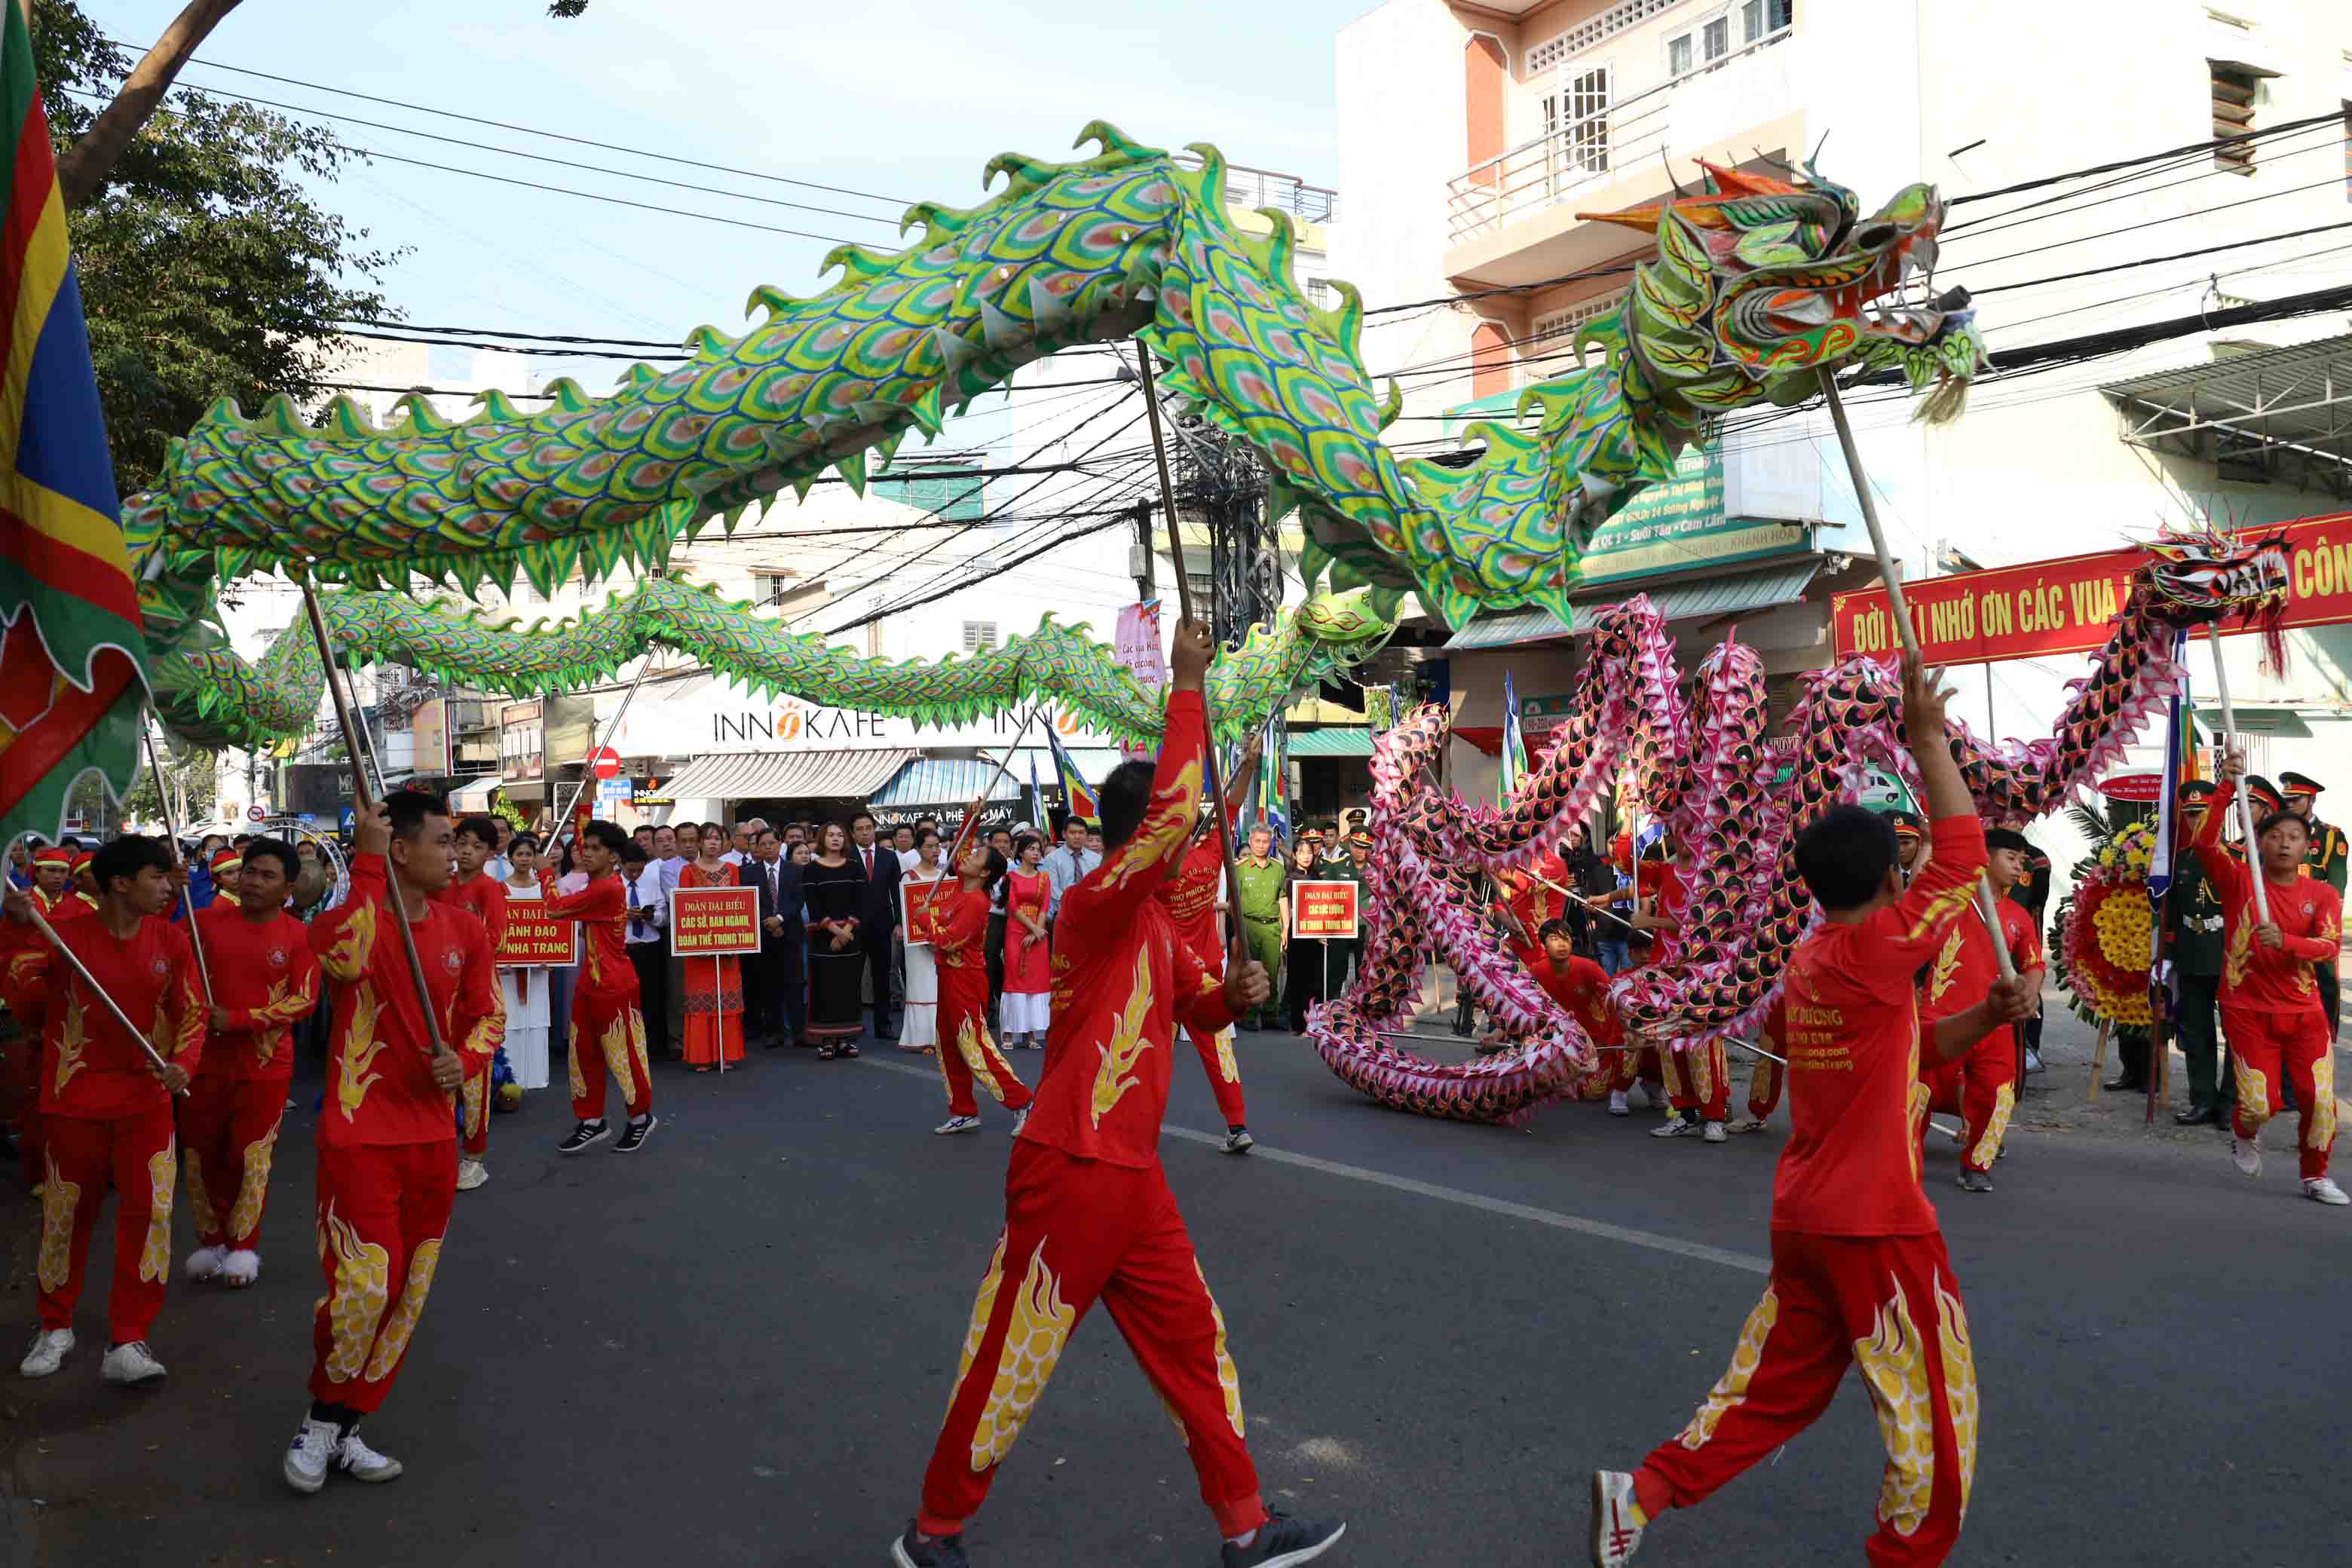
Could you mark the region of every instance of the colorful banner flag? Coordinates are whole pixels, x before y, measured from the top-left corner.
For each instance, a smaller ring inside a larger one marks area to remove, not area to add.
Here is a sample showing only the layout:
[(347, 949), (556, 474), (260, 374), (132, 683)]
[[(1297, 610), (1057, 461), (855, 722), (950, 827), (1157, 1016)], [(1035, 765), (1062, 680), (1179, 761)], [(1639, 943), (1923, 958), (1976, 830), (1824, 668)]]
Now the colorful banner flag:
[(94, 769), (119, 796), (135, 779), (147, 692), (144, 644), (136, 591), (118, 521), (119, 504), (47, 128), (22, 8), (11, 4), (0, 33), (0, 124), (10, 131), (6, 216), (0, 232), (0, 321), (6, 333), (5, 374), (0, 376), (0, 558), (7, 584), (0, 593), (0, 839), (61, 831), (68, 794), (79, 778)]
[(2189, 671), (2184, 658), (2188, 632), (2176, 632), (2174, 656), (2181, 673), (2180, 689), (2171, 700), (2167, 729), (2167, 753), (2156, 822), (2156, 834), (2147, 880), (2148, 893), (2156, 907), (2158, 930), (2163, 929), (2162, 907), (2173, 878), (2178, 847), (2175, 839), (2179, 787), (2196, 775), (2196, 754)]
[(1507, 669), (1504, 676), (1504, 709), (1498, 783), (1498, 805), (1508, 810), (1519, 781), (1527, 770), (1528, 761), (1518, 705), (1511, 674)]
[[(1064, 792), (1068, 810), (1076, 816), (1091, 820), (1099, 818), (1099, 807), (1094, 790), (1087, 782), (1052, 726), (1047, 724), (1045, 731), (1054, 766)], [(1033, 786), (1034, 778), (1034, 759), (1032, 755)]]
[(1268, 826), (1277, 843), (1286, 842), (1290, 835), (1286, 794), (1287, 764), (1287, 727), (1285, 716), (1278, 710), (1266, 720), (1261, 745), (1258, 778), (1255, 783), (1256, 806), (1254, 821)]

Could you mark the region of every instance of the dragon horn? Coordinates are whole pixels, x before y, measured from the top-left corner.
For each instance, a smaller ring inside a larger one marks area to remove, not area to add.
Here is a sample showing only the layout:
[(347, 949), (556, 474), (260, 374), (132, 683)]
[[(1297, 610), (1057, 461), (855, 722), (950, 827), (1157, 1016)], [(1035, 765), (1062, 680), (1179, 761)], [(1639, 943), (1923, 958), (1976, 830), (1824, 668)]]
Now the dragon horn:
[(1721, 195), (1729, 197), (1795, 194), (1799, 187), (1788, 182), (1765, 175), (1748, 174), (1732, 166), (1720, 165), (1699, 159), (1695, 161), (1713, 178)]

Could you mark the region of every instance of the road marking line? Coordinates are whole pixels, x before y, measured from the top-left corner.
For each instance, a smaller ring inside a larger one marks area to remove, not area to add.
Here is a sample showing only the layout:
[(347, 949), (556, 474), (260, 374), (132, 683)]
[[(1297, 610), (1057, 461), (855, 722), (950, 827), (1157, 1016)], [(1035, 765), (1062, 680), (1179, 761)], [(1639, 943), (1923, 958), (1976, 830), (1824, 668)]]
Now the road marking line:
[[(1365, 1167), (1269, 1147), (1262, 1138), (1247, 1158), (1287, 1164), (1557, 1229), (1768, 1276), (1771, 1266), (1769, 1258), (1425, 1182)], [(938, 1070), (863, 1056), (856, 1059), (866, 1066), (939, 1082)], [(1163, 1135), (1222, 1150), (1225, 1135), (1174, 1126), (1163, 1126)]]

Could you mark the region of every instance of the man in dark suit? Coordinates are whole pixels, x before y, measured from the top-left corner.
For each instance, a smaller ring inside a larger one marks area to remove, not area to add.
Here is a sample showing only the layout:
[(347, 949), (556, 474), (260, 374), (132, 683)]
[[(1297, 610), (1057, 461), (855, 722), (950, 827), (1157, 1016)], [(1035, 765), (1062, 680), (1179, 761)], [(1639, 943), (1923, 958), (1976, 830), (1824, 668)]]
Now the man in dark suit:
[(748, 1038), (765, 1037), (769, 1047), (802, 1043), (805, 1037), (804, 975), (805, 918), (799, 868), (783, 858), (781, 837), (771, 827), (756, 835), (751, 856), (740, 870), (745, 879), (758, 889), (762, 936), (760, 953), (747, 956), (744, 966)]
[(894, 1041), (898, 1032), (891, 1018), (893, 937), (899, 918), (898, 890), (902, 869), (894, 850), (877, 844), (877, 821), (870, 812), (860, 810), (851, 819), (850, 859), (866, 881), (859, 907), (860, 945), (866, 956), (875, 1012), (874, 1027), (877, 1038)]

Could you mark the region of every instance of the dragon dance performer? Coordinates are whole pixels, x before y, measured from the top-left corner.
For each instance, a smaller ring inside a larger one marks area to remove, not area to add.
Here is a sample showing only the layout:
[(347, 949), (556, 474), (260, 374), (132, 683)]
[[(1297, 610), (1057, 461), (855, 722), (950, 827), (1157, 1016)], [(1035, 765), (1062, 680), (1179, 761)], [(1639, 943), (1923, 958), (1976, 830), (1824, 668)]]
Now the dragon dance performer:
[[(1727, 1053), (1720, 1038), (1712, 1037), (1683, 1047), (1663, 1042), (1655, 1047), (1655, 1070), (1662, 1077), (1670, 1106), (1668, 1118), (1650, 1135), (1666, 1139), (1699, 1136), (1709, 1145), (1726, 1142), (1729, 1088)], [(1654, 933), (1650, 945), (1633, 965), (1638, 968), (1656, 962), (1664, 955), (1666, 936), (1680, 931), (1680, 910), (1688, 889), (1663, 840), (1655, 847), (1658, 853), (1653, 909), (1644, 912), (1637, 902), (1632, 921), (1637, 929)], [(1621, 1068), (1620, 1084), (1630, 1089)], [(1651, 1064), (1643, 1062), (1645, 1079)]]
[(979, 1291), (954, 1391), (923, 1482), (920, 1511), (890, 1546), (898, 1568), (967, 1568), (961, 1534), (1037, 1402), (1077, 1322), (1100, 1300), (1176, 1422), (1224, 1543), (1223, 1568), (1271, 1568), (1309, 1562), (1339, 1537), (1345, 1526), (1285, 1519), (1265, 1509), (1244, 1437), (1238, 1374), (1226, 1350), (1226, 1331), (1157, 1158), (1177, 1023), (1212, 1033), (1266, 997), (1268, 978), (1254, 960), (1231, 969), (1221, 986), (1182, 940), (1155, 890), (1185, 852), (1200, 795), (1206, 739), (1202, 688), (1213, 645), (1205, 625), (1187, 619), (1176, 627), (1165, 731), (1156, 769), (1137, 761), (1115, 770), (1098, 791), (1106, 861), (1065, 893), (1055, 950), (1056, 988), (1045, 1068), (1033, 1112), (1015, 1145), (1006, 1177), (1006, 1225)]
[(1786, 1068), (1772, 1057), (1787, 1059), (1789, 1037), (1785, 991), (1772, 1001), (1759, 1035), (1760, 1050), (1770, 1055), (1759, 1054), (1753, 1060), (1747, 1097), (1748, 1118), (1728, 1127), (1729, 1132), (1745, 1134), (1763, 1131), (1768, 1128), (1770, 1116), (1779, 1104), (1786, 1084)]
[[(2342, 829), (2321, 820), (2315, 815), (2315, 796), (2325, 789), (2317, 781), (2296, 772), (2283, 771), (2279, 778), (2284, 793), (2284, 809), (2303, 820), (2310, 841), (2306, 858), (2306, 874), (2326, 881), (2342, 900), (2347, 889), (2347, 871), (2352, 871), (2352, 847)], [(2340, 1027), (2340, 985), (2336, 961), (2331, 960), (2315, 968), (2322, 1008), (2333, 1038)]]
[[(2303, 818), (2275, 810), (2256, 823), (2256, 844), (2270, 919), (2264, 923), (2254, 902), (2253, 870), (2219, 848), (2226, 811), (2208, 809), (2190, 844), (2224, 904), (2225, 939), (2221, 1011), (2233, 1055), (2236, 1093), (2231, 1154), (2237, 1168), (2251, 1179), (2261, 1173), (2260, 1132), (2279, 1104), (2281, 1080), (2291, 1081), (2298, 1107), (2298, 1154), (2303, 1193), (2315, 1201), (2336, 1206), (2352, 1201), (2327, 1173), (2337, 1119), (2330, 1021), (2322, 1012), (2313, 966), (2337, 963), (2342, 925), (2342, 900), (2326, 881), (2305, 874), (2309, 834)], [(2243, 763), (2233, 754), (2225, 757), (2216, 778), (2221, 799), (2230, 798)]]
[(284, 907), (300, 871), (300, 858), (290, 843), (261, 837), (242, 850), (236, 900), (217, 900), (194, 917), (212, 973), (214, 1004), (202, 1060), (178, 1121), (190, 1205), (200, 1247), (184, 1262), (185, 1278), (248, 1287), (260, 1272), (257, 1241), (268, 1195), (276, 1142), (294, 1068), (293, 1026), (316, 1009), (320, 991), (320, 967), (310, 947), (307, 928)]
[[(1204, 815), (1191, 849), (1158, 889), (1157, 897), (1173, 919), (1180, 937), (1215, 978), (1221, 981), (1226, 970), (1227, 950), (1219, 930), (1218, 912), (1225, 907), (1223, 850), (1216, 822)], [(1207, 1036), (1189, 1028), (1184, 1031), (1194, 1047), (1228, 1131), (1223, 1149), (1229, 1154), (1246, 1154), (1255, 1142), (1246, 1125), (1246, 1108), (1231, 1026)], [(1227, 787), (1223, 806), (1229, 821), (1245, 796), (1260, 748), (1255, 739)]]
[(162, 839), (125, 835), (97, 852), (93, 875), (100, 893), (93, 912), (50, 927), (128, 1018), (153, 1020), (151, 1041), (162, 1067), (30, 923), (34, 910), (27, 891), (9, 889), (5, 1000), (22, 1016), (45, 1019), (40, 1107), (44, 1148), (41, 1234), (37, 1266), (39, 1326), (18, 1369), (27, 1378), (52, 1375), (75, 1344), (72, 1322), (98, 1215), (110, 1185), (117, 1194), (113, 1271), (109, 1303), (110, 1348), (100, 1368), (106, 1381), (133, 1385), (165, 1375), (144, 1340), (163, 1303), (170, 1267), (172, 1204), (178, 1166), (173, 1100), (202, 1062), (205, 1014), (187, 935), (163, 918), (177, 893), (171, 855)]
[[(1934, 818), (1932, 860), (1906, 890), (1887, 822), (1858, 805), (1834, 805), (1805, 826), (1795, 840), (1796, 864), (1825, 918), (1802, 940), (1788, 965), (1791, 1134), (1779, 1163), (1771, 1218), (1771, 1279), (1744, 1327), (1729, 1369), (1683, 1430), (1653, 1451), (1634, 1474), (1603, 1470), (1593, 1475), (1591, 1554), (1596, 1568), (1618, 1568), (1633, 1560), (1647, 1526), (1667, 1510), (1696, 1503), (1809, 1426), (1829, 1405), (1850, 1363), (1860, 1362), (1889, 1452), (1867, 1558), (1875, 1566), (1942, 1563), (1957, 1542), (1975, 1468), (1978, 1399), (1966, 1314), (1933, 1209), (1921, 1188), (1910, 1110), (1921, 1044), (1912, 973), (1941, 947), (1955, 921), (1972, 920), (1973, 887), (1985, 860), (1981, 828), (1946, 740), (1945, 693), (1929, 685), (1916, 658), (1905, 660), (1904, 721)], [(2000, 1017), (2020, 1016), (2030, 1000), (2021, 982), (2002, 982), (1972, 1010), (1935, 1026), (1936, 1053), (1955, 1058)]]
[(541, 874), (544, 915), (580, 922), (583, 931), (583, 957), (571, 1006), (567, 1055), (576, 1126), (558, 1146), (558, 1153), (577, 1154), (610, 1133), (604, 1116), (607, 1070), (622, 1085), (628, 1119), (614, 1152), (630, 1152), (640, 1149), (659, 1121), (653, 1113), (646, 1026), (640, 1010), (637, 977), (625, 948), (628, 891), (619, 868), (629, 838), (615, 823), (592, 820), (583, 826), (576, 850), (578, 865), (590, 880), (575, 894), (558, 893), (553, 865), (542, 864)]
[(213, 889), (212, 899), (202, 907), (208, 909), (215, 903), (224, 903), (234, 909), (238, 903), (243, 852), (241, 848), (231, 847), (218, 850), (208, 859), (207, 868)]
[[(369, 1447), (355, 1429), (390, 1394), (420, 1320), (434, 1278), (456, 1191), (456, 1127), (451, 1097), (462, 1085), (466, 1047), (499, 1027), (501, 1005), (487, 936), (479, 921), (432, 899), (452, 876), (452, 826), (443, 796), (404, 789), (382, 805), (358, 801), (347, 900), (309, 928), (310, 944), (335, 985), (326, 1099), (317, 1131), (317, 1227), (326, 1289), (314, 1309), (311, 1404), (282, 1460), (282, 1475), (294, 1489), (310, 1495), (323, 1489), (331, 1468), (362, 1482), (388, 1482), (402, 1474), (401, 1463)], [(436, 1056), (389, 898), (402, 898), (442, 1039), (454, 1048)]]
[[(1008, 874), (1004, 856), (982, 838), (971, 842), (955, 870), (958, 884), (952, 894), (909, 894), (914, 900), (938, 899), (929, 912), (936, 933), (933, 950), (938, 967), (938, 1055), (950, 1101), (950, 1117), (933, 1131), (945, 1136), (979, 1131), (981, 1124), (973, 1087), (976, 1079), (1013, 1114), (1016, 1137), (1029, 1114), (1033, 1095), (1001, 1052), (988, 1027), (989, 979), (986, 950), (994, 889)], [(978, 823), (986, 805), (984, 799), (975, 801), (965, 820)]]
[[(1577, 950), (1573, 925), (1566, 916), (1554, 916), (1536, 932), (1537, 945), (1514, 940), (1510, 949), (1547, 994), (1583, 1026), (1588, 1036), (1601, 1051), (1622, 1054), (1622, 1025), (1609, 1005), (1610, 976), (1596, 960)], [(1614, 1058), (1609, 1057), (1591, 1081), (1595, 1084), (1613, 1083)]]
[[(456, 876), (434, 896), (438, 902), (470, 912), (482, 922), (494, 962), (503, 943), (508, 923), (508, 889), (486, 869), (497, 852), (497, 821), (485, 815), (462, 819), (455, 831)], [(486, 1160), (494, 1068), (504, 1037), (503, 1004), (499, 1027), (484, 1050), (469, 1052), (465, 1060), (466, 1077), (459, 1094), (463, 1120), (457, 1190), (475, 1190), (488, 1181)]]
[[(22, 1169), (37, 1192), (46, 1168), (39, 1107), (45, 1021), (38, 1012), (17, 1008), (19, 1036), (5, 1069), (17, 1127), (17, 1149)], [(30, 902), (53, 926), (93, 912), (93, 906), (73, 886), (72, 874), (75, 851), (62, 844), (39, 847), (31, 855)]]
[[(1922, 1066), (1922, 1081), (1927, 1092), (1917, 1099), (1915, 1132), (1924, 1142), (1929, 1109), (1956, 1110), (1963, 1116), (1965, 1143), (1957, 1184), (1969, 1193), (1992, 1192), (1991, 1172), (2015, 1107), (2019, 1058), (2015, 1032), (2004, 1024), (1985, 1034), (1959, 1059)], [(1920, 982), (1922, 1019), (1932, 1024), (1967, 1010), (1987, 995), (2000, 971), (1990, 934), (1980, 917), (1956, 922)], [(2033, 847), (2024, 836), (2009, 828), (1985, 830), (1990, 880), (2005, 947), (2030, 995), (2039, 997), (2044, 962), (2036, 921), (2032, 913), (2006, 895), (2021, 879)]]

